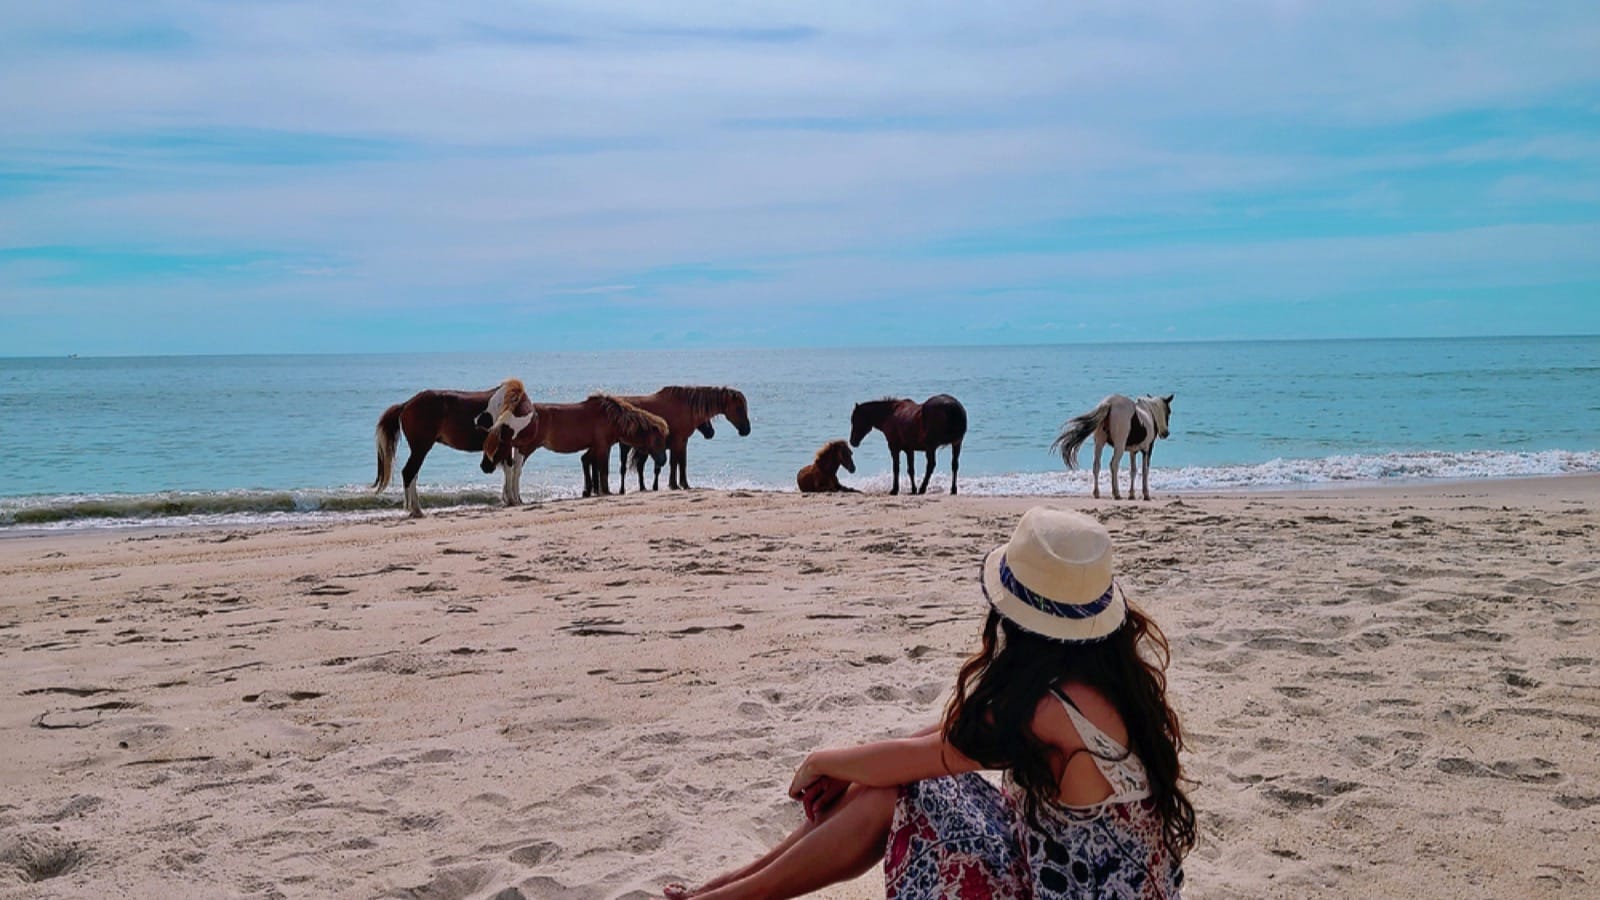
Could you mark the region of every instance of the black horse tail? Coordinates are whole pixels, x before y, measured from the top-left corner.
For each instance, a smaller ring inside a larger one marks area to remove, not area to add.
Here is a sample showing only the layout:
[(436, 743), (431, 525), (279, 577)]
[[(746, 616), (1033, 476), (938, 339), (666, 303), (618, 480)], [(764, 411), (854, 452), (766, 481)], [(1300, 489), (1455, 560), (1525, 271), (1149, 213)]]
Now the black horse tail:
[(377, 453), (377, 475), (372, 486), (375, 492), (381, 492), (390, 484), (401, 424), (400, 419), (405, 404), (401, 403), (389, 407), (379, 418), (375, 432), (375, 438)]
[(1059, 452), (1064, 463), (1068, 469), (1076, 469), (1078, 449), (1087, 438), (1094, 433), (1109, 414), (1111, 398), (1107, 398), (1094, 409), (1067, 421), (1063, 424), (1062, 429), (1051, 445), (1052, 452)]

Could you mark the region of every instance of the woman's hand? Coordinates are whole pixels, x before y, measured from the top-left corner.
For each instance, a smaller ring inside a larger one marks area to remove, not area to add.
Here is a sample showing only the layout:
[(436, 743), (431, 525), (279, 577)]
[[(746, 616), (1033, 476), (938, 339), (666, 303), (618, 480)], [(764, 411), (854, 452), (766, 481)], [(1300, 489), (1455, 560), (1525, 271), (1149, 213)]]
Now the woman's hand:
[(851, 783), (824, 773), (826, 758), (821, 751), (810, 753), (797, 769), (789, 789), (789, 797), (803, 804), (808, 820), (814, 820), (842, 796)]
[(803, 806), (807, 819), (814, 822), (837, 802), (849, 789), (851, 783), (827, 776), (821, 776), (805, 789), (800, 800)]

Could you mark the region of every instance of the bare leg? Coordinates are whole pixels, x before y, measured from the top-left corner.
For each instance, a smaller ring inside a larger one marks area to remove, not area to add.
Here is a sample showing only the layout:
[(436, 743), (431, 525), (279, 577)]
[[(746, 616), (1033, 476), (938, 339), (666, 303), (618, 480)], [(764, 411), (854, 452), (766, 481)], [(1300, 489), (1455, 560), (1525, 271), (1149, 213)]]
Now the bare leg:
[(700, 890), (686, 895), (701, 900), (735, 900), (739, 898), (792, 898), (859, 875), (876, 865), (883, 855), (899, 789), (893, 788), (852, 788), (820, 822), (804, 824), (775, 849), (750, 866), (720, 878)]

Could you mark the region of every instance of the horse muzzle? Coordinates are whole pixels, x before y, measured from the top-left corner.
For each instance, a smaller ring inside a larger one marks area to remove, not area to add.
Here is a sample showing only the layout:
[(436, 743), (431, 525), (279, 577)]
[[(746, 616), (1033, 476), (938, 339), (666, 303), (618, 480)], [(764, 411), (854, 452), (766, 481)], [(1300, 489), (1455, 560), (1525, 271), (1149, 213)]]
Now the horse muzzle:
[(494, 417), (490, 415), (486, 410), (478, 414), (473, 420), (475, 428), (481, 431), (488, 431), (494, 421)]
[(485, 474), (490, 474), (496, 469), (496, 464), (493, 460), (486, 456), (480, 460), (480, 469)]

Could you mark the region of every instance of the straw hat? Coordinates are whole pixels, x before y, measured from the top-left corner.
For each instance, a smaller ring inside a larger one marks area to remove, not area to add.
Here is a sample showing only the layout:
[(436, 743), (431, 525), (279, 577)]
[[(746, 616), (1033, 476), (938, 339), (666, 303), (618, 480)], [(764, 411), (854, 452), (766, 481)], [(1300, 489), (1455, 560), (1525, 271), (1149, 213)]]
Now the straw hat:
[(1032, 633), (1060, 641), (1093, 643), (1117, 631), (1126, 618), (1126, 600), (1117, 593), (1113, 580), (1113, 554), (1109, 532), (1097, 521), (1078, 512), (1036, 507), (1025, 512), (1008, 542), (992, 550), (984, 560), (982, 578), (984, 591), (993, 608), (1012, 623)]

